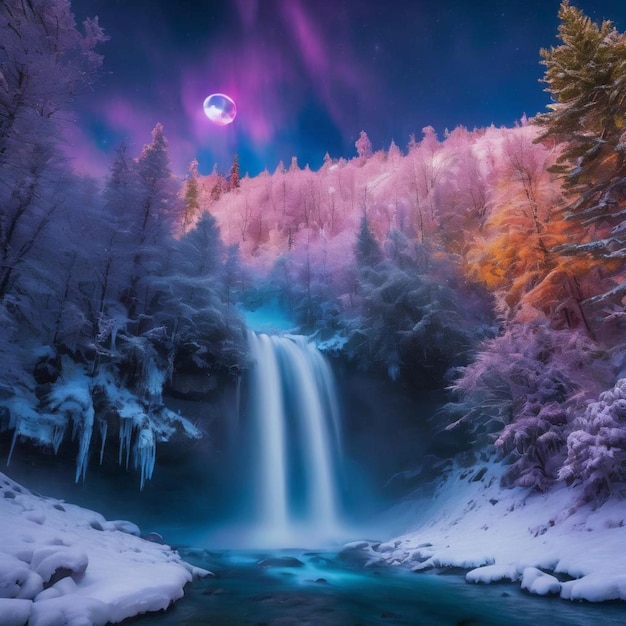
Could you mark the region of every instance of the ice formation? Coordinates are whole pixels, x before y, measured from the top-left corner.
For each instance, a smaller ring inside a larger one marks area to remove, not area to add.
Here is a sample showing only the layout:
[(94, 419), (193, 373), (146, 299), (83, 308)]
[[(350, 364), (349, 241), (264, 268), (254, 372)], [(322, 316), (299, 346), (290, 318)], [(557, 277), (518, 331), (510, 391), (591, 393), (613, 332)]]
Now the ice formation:
[[(112, 426), (118, 430), (119, 463), (127, 468), (131, 460), (140, 474), (140, 488), (152, 475), (156, 460), (156, 443), (168, 441), (177, 431), (190, 438), (199, 438), (202, 434), (188, 420), (164, 406), (161, 396), (165, 375), (150, 358), (144, 365), (138, 389), (133, 391), (122, 386), (118, 376), (111, 368), (102, 367), (96, 376), (89, 376), (83, 366), (68, 359), (63, 360), (62, 376), (53, 384), (42, 405), (33, 395), (17, 389), (13, 396), (0, 402), (0, 406), (6, 409), (4, 416), (0, 413), (0, 426), (14, 431), (8, 461), (9, 465), (18, 440), (27, 438), (58, 453), (61, 442), (69, 431), (77, 446), (76, 482), (85, 479), (94, 432), (100, 437), (99, 458), (102, 462), (108, 435)], [(94, 405), (95, 395), (108, 409), (97, 414)]]

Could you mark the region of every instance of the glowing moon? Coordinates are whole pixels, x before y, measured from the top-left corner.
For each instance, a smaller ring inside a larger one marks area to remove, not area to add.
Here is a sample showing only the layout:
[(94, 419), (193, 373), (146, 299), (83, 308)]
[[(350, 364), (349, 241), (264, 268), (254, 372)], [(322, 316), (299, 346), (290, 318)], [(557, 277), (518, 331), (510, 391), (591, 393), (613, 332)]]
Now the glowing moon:
[(233, 122), (237, 113), (237, 108), (235, 103), (229, 96), (219, 93), (208, 96), (205, 100), (203, 106), (204, 112), (211, 122), (219, 126), (224, 126)]

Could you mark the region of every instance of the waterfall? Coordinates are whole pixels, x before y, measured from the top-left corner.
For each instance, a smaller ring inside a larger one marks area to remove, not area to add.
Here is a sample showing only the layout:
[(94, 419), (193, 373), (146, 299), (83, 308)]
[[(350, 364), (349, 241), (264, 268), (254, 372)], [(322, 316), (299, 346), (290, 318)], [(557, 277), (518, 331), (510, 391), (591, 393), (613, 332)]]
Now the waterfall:
[(342, 533), (339, 490), (340, 462), (340, 429), (338, 405), (332, 372), (326, 359), (305, 337), (258, 335), (250, 332), (249, 346), (252, 362), (247, 386), (246, 419), (251, 430), (250, 445), (250, 464), (253, 525), (257, 543), (283, 545), (290, 544), (311, 545), (337, 540)]

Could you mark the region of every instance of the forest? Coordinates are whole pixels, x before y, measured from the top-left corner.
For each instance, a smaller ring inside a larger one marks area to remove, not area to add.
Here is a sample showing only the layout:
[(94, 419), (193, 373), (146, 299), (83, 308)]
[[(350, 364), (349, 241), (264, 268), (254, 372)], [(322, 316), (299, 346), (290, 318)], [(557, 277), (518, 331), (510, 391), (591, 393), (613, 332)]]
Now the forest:
[(77, 481), (88, 480), (88, 465), (114, 446), (120, 465), (137, 469), (139, 486), (149, 479), (158, 460), (158, 444), (176, 437), (200, 438), (202, 427), (167, 407), (164, 396), (184, 394), (188, 380), (201, 380), (206, 393), (238, 378), (246, 369), (248, 356), (243, 312), (273, 303), (287, 312), (299, 332), (315, 337), (328, 354), (392, 381), (403, 394), (428, 389), (448, 390), (449, 402), (434, 418), (438, 429), (463, 429), (467, 447), (489, 450), (506, 464), (505, 483), (548, 492), (557, 482), (583, 485), (586, 499), (599, 504), (622, 487), (626, 470), (626, 270), (626, 36), (607, 21), (598, 25), (566, 1), (560, 7), (559, 45), (541, 51), (546, 88), (553, 102), (548, 111), (508, 128), (454, 129), (439, 133), (427, 126), (403, 148), (393, 142), (385, 149), (375, 150), (364, 130), (356, 141), (353, 159), (327, 157), (318, 172), (293, 160), (252, 177), (241, 171), (235, 154), (230, 172), (202, 175), (193, 161), (184, 180), (171, 172), (166, 129), (158, 122), (139, 155), (120, 145), (105, 181), (77, 175), (64, 155), (59, 126), (66, 123), (75, 97), (86, 86), (96, 88), (105, 33), (95, 19), (78, 28), (66, 0), (42, 3), (10, 2), (0, 14), (0, 285), (0, 428), (11, 440), (11, 455), (27, 444), (55, 452), (67, 444), (75, 452)]

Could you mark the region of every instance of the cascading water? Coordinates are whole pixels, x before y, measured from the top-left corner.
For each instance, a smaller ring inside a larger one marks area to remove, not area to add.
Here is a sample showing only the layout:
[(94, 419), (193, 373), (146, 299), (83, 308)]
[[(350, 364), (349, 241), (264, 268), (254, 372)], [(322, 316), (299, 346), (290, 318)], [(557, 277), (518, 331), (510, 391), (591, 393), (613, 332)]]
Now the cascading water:
[(253, 363), (249, 375), (245, 420), (251, 427), (250, 467), (253, 526), (251, 542), (260, 545), (285, 547), (289, 545), (314, 546), (338, 540), (342, 535), (339, 488), (340, 466), (340, 451), (339, 412), (332, 372), (324, 356), (305, 337), (258, 335), (250, 332), (249, 347)]

